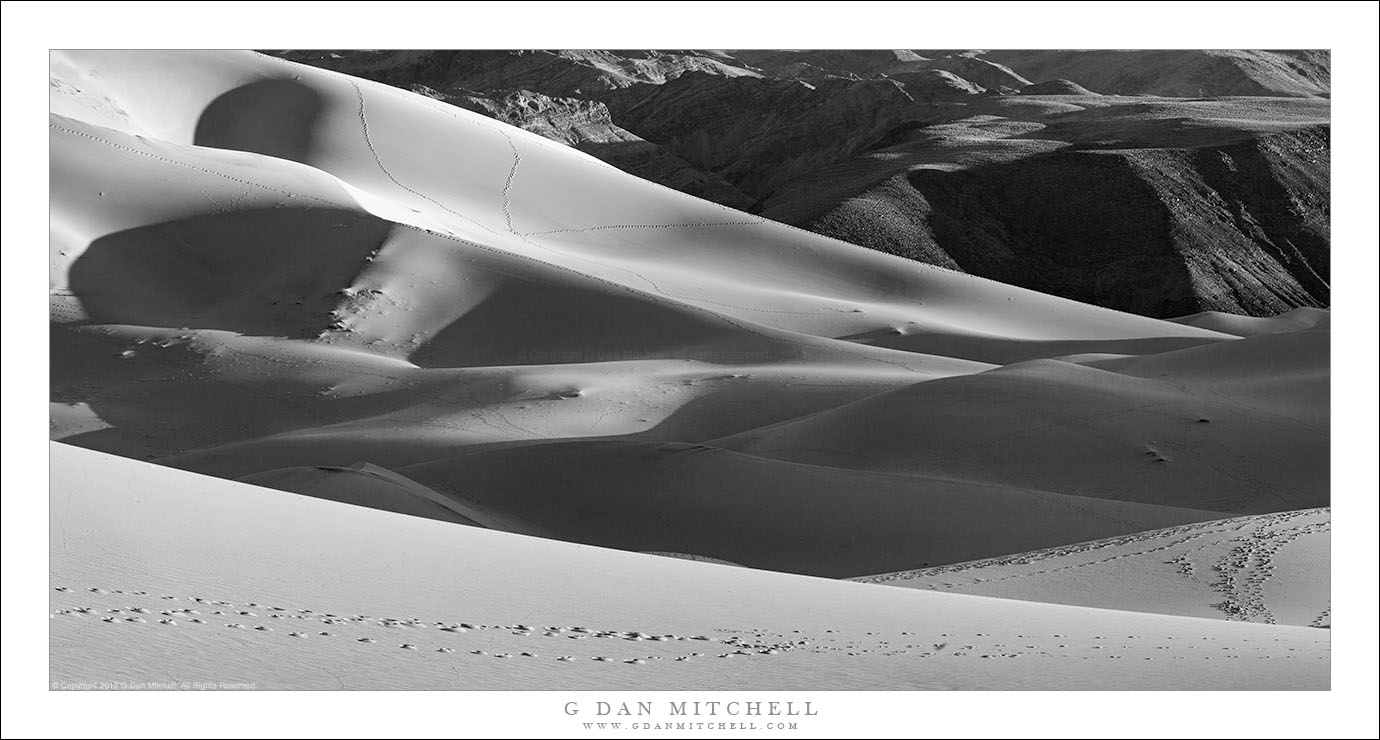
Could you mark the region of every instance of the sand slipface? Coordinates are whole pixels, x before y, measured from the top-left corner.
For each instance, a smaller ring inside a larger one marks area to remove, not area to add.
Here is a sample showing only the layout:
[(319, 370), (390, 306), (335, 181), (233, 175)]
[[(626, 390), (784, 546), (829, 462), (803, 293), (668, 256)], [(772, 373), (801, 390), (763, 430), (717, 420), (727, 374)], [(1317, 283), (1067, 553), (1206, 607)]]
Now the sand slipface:
[[(249, 52), (54, 52), (50, 126), (54, 681), (135, 680), (145, 664), (194, 681), (213, 665), (257, 688), (1326, 688), (1330, 616), (1325, 588), (1328, 520), (1328, 312), (1310, 307), (1267, 319), (1208, 312), (1168, 321), (1114, 311), (884, 254), (725, 207), (631, 176), (579, 150), (429, 96)], [(966, 67), (997, 76), (1008, 73), (945, 56), (944, 81)], [(679, 61), (686, 74), (709, 74), (717, 63)], [(908, 69), (931, 58), (875, 58)]]

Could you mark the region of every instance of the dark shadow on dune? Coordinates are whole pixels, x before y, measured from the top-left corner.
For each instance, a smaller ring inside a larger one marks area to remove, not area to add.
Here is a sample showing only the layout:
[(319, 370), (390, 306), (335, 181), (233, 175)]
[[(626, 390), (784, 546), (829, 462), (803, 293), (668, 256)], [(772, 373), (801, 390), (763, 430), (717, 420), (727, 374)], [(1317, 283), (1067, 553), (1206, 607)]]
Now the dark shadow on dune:
[[(64, 443), (136, 459), (159, 459), (180, 450), (229, 444), (245, 438), (266, 438), (296, 430), (320, 428), (359, 415), (359, 405), (369, 401), (349, 399), (342, 405), (320, 403), (314, 394), (320, 387), (308, 373), (250, 373), (250, 377), (216, 372), (206, 365), (214, 357), (236, 363), (235, 351), (177, 339), (179, 332), (155, 332), (151, 341), (137, 342), (128, 335), (109, 334), (96, 327), (51, 326), (50, 401), (63, 404), (84, 403), (108, 428), (85, 431), (58, 438)], [(236, 477), (216, 471), (187, 468), (220, 477)], [(362, 456), (347, 460), (340, 464), (356, 463)]]
[(250, 83), (222, 94), (206, 107), (198, 121), (193, 143), (202, 146), (250, 152), (301, 162), (307, 162), (312, 148), (312, 132), (322, 106), (320, 95), (300, 82), (289, 79), (267, 79)]
[(862, 334), (839, 338), (872, 346), (953, 357), (998, 365), (1083, 354), (1109, 354), (1144, 355), (1177, 350), (1227, 340), (1227, 338), (1169, 336), (1119, 340), (1027, 340), (996, 337), (953, 335), (908, 335), (884, 334), (872, 336)]
[(1017, 490), (997, 485), (900, 476), (787, 463), (703, 445), (608, 439), (604, 440), (561, 440), (475, 452), (471, 450), (396, 472), (481, 511), (486, 527), (623, 550), (688, 552), (758, 568), (826, 577), (845, 577), (905, 562), (955, 562), (980, 558), (1001, 548), (1030, 550), (1154, 527), (1220, 518), (1219, 513)]
[(743, 330), (711, 317), (668, 303), (654, 302), (635, 295), (554, 283), (503, 287), (438, 332), (408, 358), (417, 365), (429, 368), (592, 363), (655, 359), (690, 359), (727, 364), (746, 364), (785, 360), (799, 352), (791, 344)]
[(117, 232), (95, 240), (69, 268), (70, 288), (94, 323), (114, 323), (161, 327), (230, 330), (241, 334), (298, 337), (312, 336), (331, 325), (330, 312), (340, 300), (339, 291), (348, 286), (382, 243), (392, 224), (361, 212), (338, 209), (272, 208), (204, 215)]

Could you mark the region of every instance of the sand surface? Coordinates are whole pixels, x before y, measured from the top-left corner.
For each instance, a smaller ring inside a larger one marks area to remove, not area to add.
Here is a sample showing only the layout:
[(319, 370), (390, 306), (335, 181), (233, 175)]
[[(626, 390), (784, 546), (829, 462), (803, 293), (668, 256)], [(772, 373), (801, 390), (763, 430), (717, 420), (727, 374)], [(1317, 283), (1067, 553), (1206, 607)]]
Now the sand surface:
[(1330, 587), (1331, 510), (1313, 509), (1219, 520), (937, 568), (867, 577), (856, 580), (939, 591), (1220, 619), (1331, 628)]
[(829, 580), (603, 549), (486, 530), (293, 495), (53, 443), (51, 543), (52, 681), (227, 681), (274, 688), (669, 689), (1316, 689), (1328, 686), (1328, 630), (1034, 603)]
[(1246, 623), (1170, 586), (1116, 612), (1118, 569), (1085, 568), (1110, 590), (1094, 604), (1062, 585), (992, 594), (1060, 605), (827, 581), (1007, 556), (1230, 519), (1328, 506), (1328, 315), (1320, 310), (1261, 320), (1206, 314), (1168, 322), (1107, 310), (905, 260), (741, 213), (635, 178), (565, 145), (417, 94), (248, 52), (86, 52), (52, 53), (50, 274), (53, 476), (53, 679), (169, 674), (195, 681), (214, 663), (264, 687), (363, 688), (1326, 688), (1328, 632), (1311, 628), (1322, 594), (1290, 590), (1319, 562), (1292, 545), (1260, 599), (1282, 627)]

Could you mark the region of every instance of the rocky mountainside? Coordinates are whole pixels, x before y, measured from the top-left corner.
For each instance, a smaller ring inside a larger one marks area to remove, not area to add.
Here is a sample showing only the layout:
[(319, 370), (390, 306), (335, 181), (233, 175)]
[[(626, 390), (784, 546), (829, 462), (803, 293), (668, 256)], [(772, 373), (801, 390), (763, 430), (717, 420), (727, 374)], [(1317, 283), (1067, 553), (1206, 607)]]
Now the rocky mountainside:
[(981, 59), (1020, 70), (1035, 82), (1065, 77), (1099, 93), (1121, 95), (1150, 95), (1172, 97), (1276, 96), (1297, 97), (1327, 96), (1330, 89), (1330, 56), (1326, 50), (1268, 51), (1254, 50), (1048, 50), (1022, 51), (1004, 50), (981, 52)]
[(1210, 310), (1261, 316), (1329, 303), (1330, 60), (1327, 51), (1096, 50), (563, 51), (286, 51), (277, 56), (404, 87), (569, 144), (633, 174), (694, 195), (879, 250), (1095, 304), (1161, 318)]
[(573, 97), (554, 97), (527, 90), (495, 90), (487, 93), (458, 88), (440, 92), (420, 84), (413, 84), (413, 91), (459, 107), (477, 112), (566, 144), (595, 156), (627, 172), (696, 196), (735, 208), (746, 209), (752, 205), (752, 199), (712, 170), (698, 169), (670, 148), (646, 140), (614, 123), (606, 105), (601, 102)]

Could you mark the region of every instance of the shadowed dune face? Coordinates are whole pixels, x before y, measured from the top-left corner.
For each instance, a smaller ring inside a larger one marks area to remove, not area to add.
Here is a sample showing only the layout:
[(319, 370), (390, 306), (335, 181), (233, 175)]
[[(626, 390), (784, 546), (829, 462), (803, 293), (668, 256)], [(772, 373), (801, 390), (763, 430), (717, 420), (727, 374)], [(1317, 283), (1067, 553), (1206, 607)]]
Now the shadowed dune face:
[(460, 512), (487, 527), (620, 549), (682, 552), (722, 559), (752, 567), (831, 577), (853, 576), (886, 569), (888, 563), (950, 563), (1024, 547), (1124, 533), (1168, 525), (1219, 518), (1218, 512), (1135, 501), (1115, 501), (938, 477), (900, 476), (773, 460), (704, 445), (602, 440), (535, 443), (477, 450), (455, 458), (404, 468), (404, 475), (451, 498)]
[(630, 295), (624, 296), (553, 283), (543, 284), (510, 284), (495, 291), (473, 309), (442, 329), (408, 359), (422, 367), (451, 367), (603, 362), (638, 359), (668, 359), (700, 356), (731, 365), (787, 358), (797, 349), (744, 332), (727, 323), (678, 307), (655, 304)]
[(1255, 513), (1326, 505), (1329, 500), (1329, 464), (1327, 332), (1309, 331), (1210, 344), (1146, 356), (1089, 360), (1086, 366), (1051, 360), (1015, 364), (987, 372), (920, 383), (799, 419), (707, 443), (757, 456), (835, 467), (926, 475), (1077, 495), (1237, 513)]
[(373, 216), (342, 209), (271, 209), (214, 213), (117, 232), (95, 239), (69, 267), (69, 287), (94, 323), (102, 323), (226, 330), (247, 334), (299, 337), (313, 336), (330, 326), (338, 292), (347, 287), (380, 245), (392, 225)]
[(309, 161), (313, 146), (312, 133), (322, 108), (321, 96), (310, 87), (292, 79), (266, 79), (253, 82), (224, 93), (207, 106), (197, 123), (193, 143), (202, 146), (250, 152), (305, 163)]
[(322, 466), (264, 471), (242, 478), (241, 482), (347, 504), (459, 524), (478, 526), (474, 521), (454, 511), (444, 497), (397, 474), (371, 465), (361, 464), (347, 468)]

